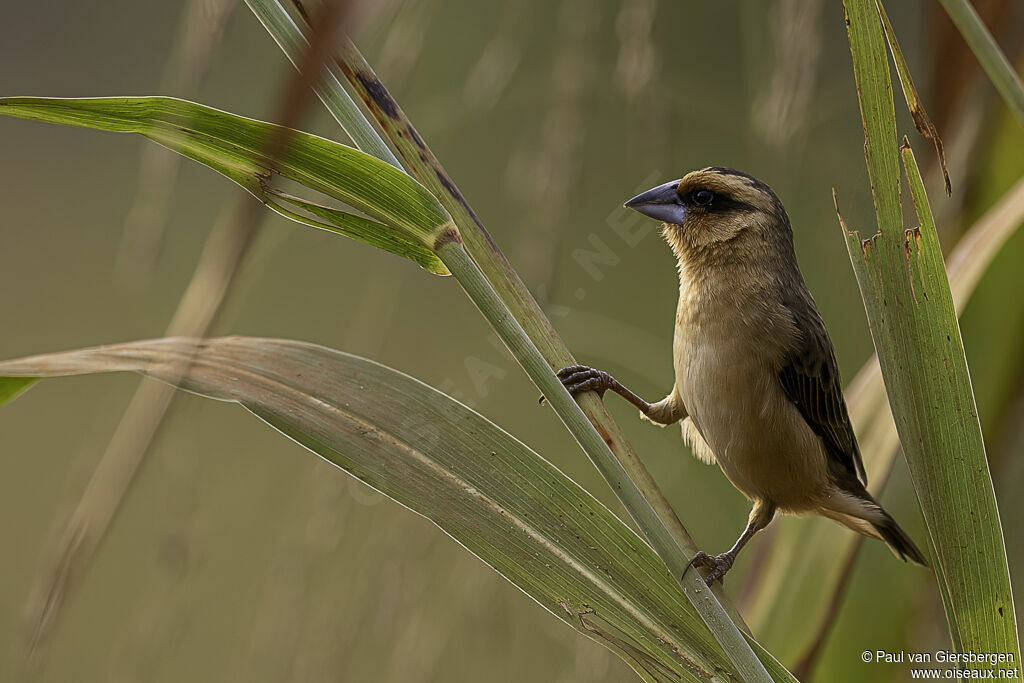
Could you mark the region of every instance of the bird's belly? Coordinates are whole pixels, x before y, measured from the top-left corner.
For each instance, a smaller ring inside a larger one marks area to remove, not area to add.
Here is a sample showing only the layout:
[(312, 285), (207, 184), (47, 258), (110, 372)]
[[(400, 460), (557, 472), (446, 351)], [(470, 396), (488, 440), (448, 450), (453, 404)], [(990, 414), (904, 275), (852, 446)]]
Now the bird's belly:
[(783, 393), (777, 375), (763, 353), (723, 336), (715, 340), (703, 339), (683, 340), (676, 350), (676, 369), (677, 385), (691, 420), (715, 457), (726, 476), (747, 498), (770, 500), (784, 510), (795, 512), (812, 509), (815, 502), (831, 488), (823, 447), (798, 410)]

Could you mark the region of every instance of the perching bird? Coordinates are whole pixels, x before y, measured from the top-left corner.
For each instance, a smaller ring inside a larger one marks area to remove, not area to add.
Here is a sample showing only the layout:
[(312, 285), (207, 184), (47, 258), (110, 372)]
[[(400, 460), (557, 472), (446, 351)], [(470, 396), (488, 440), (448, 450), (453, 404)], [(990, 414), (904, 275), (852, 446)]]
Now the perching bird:
[(723, 577), (751, 537), (770, 523), (776, 511), (824, 515), (864, 535), (884, 540), (898, 557), (927, 566), (926, 558), (894, 520), (866, 490), (866, 474), (847, 410), (831, 341), (797, 265), (790, 222), (782, 203), (767, 185), (743, 171), (711, 166), (654, 188), (626, 201), (625, 206), (664, 223), (662, 233), (677, 257), (680, 285), (674, 342), (675, 387), (664, 399), (651, 405), (624, 387), (606, 372), (579, 365), (561, 369), (558, 376), (573, 396), (585, 391), (615, 391), (639, 408), (644, 417), (663, 426), (682, 420), (683, 436), (697, 456), (708, 463), (717, 462), (730, 482), (754, 503), (747, 526), (731, 549), (715, 557), (700, 552), (691, 563), (708, 569), (707, 584)]

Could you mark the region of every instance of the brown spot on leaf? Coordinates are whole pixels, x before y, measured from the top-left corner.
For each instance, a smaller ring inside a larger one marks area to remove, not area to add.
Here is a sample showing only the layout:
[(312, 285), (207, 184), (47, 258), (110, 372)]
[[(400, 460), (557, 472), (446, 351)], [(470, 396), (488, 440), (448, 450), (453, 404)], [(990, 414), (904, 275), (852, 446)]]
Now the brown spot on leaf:
[[(460, 191), (441, 166), (434, 165), (433, 170), (438, 181), (443, 187), (449, 196), (459, 203), (470, 217), (482, 228), (482, 225), (472, 209)], [(493, 243), (488, 234), (488, 240)]]
[[(414, 126), (409, 124), (406, 129), (410, 138), (422, 152), (426, 150), (426, 145), (424, 141), (418, 133)], [(426, 159), (421, 156), (425, 162)]]
[[(461, 200), (461, 193), (443, 169), (436, 167), (435, 166), (434, 171), (436, 177), (447, 193), (452, 197)], [(464, 200), (459, 202), (464, 204)]]
[(385, 87), (376, 77), (362, 73), (355, 73), (356, 78), (369, 97), (373, 102), (385, 115), (394, 120), (399, 119), (399, 112), (397, 104)]

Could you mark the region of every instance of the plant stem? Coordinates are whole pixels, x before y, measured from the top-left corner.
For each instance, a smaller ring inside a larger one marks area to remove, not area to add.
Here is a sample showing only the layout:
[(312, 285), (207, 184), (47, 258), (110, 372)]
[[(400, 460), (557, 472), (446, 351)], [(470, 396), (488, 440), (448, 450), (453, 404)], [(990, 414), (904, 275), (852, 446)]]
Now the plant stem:
[(683, 580), (688, 560), (642, 492), (576, 402), (565, 389), (547, 361), (517, 319), (501, 299), (461, 242), (453, 240), (445, 243), (436, 252), (541, 391), (563, 422), (587, 453), (658, 554), (662, 557), (670, 571), (681, 584), (686, 595), (745, 681), (768, 681), (772, 679), (736, 624), (705, 584), (697, 571), (688, 572)]

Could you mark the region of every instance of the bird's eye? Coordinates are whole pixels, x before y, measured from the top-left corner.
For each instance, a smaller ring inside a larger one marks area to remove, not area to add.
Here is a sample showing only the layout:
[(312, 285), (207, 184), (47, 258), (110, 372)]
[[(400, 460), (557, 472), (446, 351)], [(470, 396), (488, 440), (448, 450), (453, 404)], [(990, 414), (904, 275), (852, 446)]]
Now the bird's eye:
[(709, 205), (715, 196), (713, 192), (705, 189), (701, 189), (694, 192), (692, 196), (693, 202), (698, 205), (703, 206)]

